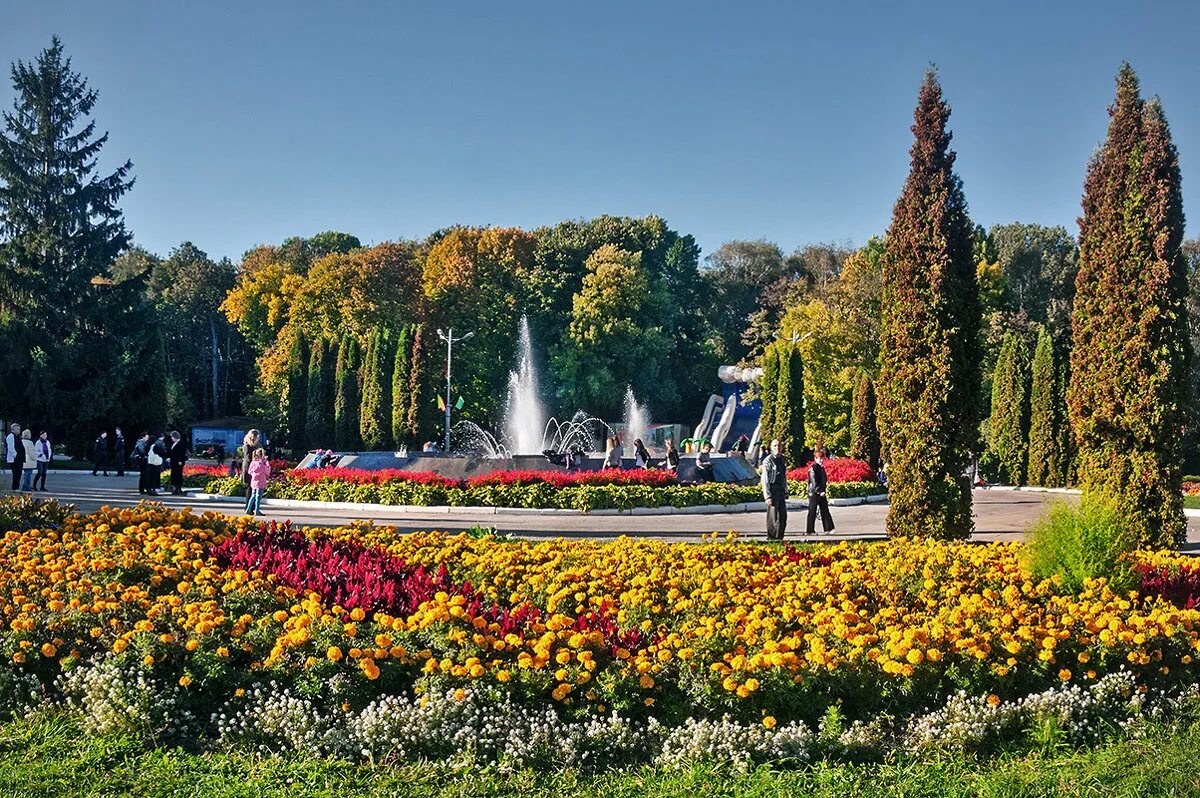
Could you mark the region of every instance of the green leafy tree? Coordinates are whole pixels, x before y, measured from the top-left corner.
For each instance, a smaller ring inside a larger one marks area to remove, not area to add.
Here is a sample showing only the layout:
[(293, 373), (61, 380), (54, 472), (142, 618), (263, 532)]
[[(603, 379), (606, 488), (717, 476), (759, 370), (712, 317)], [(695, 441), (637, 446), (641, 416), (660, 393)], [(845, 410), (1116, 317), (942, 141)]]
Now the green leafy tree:
[(329, 448), (334, 440), (333, 412), (335, 397), (334, 371), (337, 345), (327, 344), (324, 338), (318, 338), (312, 343), (308, 367), (306, 396), (307, 406), (306, 427), (307, 439), (312, 447)]
[(876, 417), (876, 400), (874, 384), (869, 374), (863, 371), (854, 391), (850, 441), (850, 456), (868, 463), (876, 470), (879, 466), (880, 443)]
[(339, 451), (352, 451), (361, 448), (359, 417), (360, 400), (359, 379), (359, 343), (355, 337), (347, 333), (339, 345), (335, 376), (336, 382), (334, 412), (334, 440)]
[(884, 457), (891, 475), (887, 534), (965, 538), (972, 528), (969, 486), (961, 474), (976, 443), (981, 412), (979, 331), (980, 309), (973, 256), (973, 236), (961, 183), (953, 169), (955, 157), (946, 125), (950, 112), (933, 71), (926, 73), (914, 117), (910, 173), (894, 211), (887, 237), (883, 271), (881, 370), (878, 386), (878, 418)]
[(1086, 495), (1116, 497), (1129, 511), (1128, 520), (1141, 546), (1172, 547), (1183, 541), (1186, 528), (1181, 495), (1182, 459), (1181, 443), (1187, 403), (1189, 349), (1186, 263), (1181, 251), (1184, 226), (1178, 157), (1159, 101), (1142, 101), (1137, 76), (1127, 63), (1120, 69), (1105, 145), (1092, 157), (1085, 182), (1080, 233), (1080, 263), (1075, 295), (1068, 408), (1077, 448), (1078, 479)]
[(308, 350), (307, 343), (302, 335), (296, 334), (291, 342), (285, 376), (284, 391), (280, 399), (280, 414), (285, 426), (281, 431), (283, 440), (289, 448), (296, 452), (303, 450), (308, 446), (306, 434), (308, 410), (306, 395), (308, 379)]
[(369, 342), (364, 363), (362, 401), (360, 415), (360, 432), (364, 445), (371, 450), (387, 450), (392, 444), (391, 432), (392, 416), (391, 400), (392, 378), (391, 371), (394, 359), (390, 336), (383, 328), (373, 333)]
[(397, 447), (405, 444), (412, 445), (416, 442), (409, 433), (408, 425), (412, 348), (412, 326), (403, 326), (397, 336), (391, 373), (391, 432), (393, 441)]
[(1027, 348), (1022, 337), (1009, 332), (1000, 351), (992, 381), (991, 408), (989, 423), (989, 445), (997, 461), (1002, 482), (1012, 485), (1025, 484), (1030, 426), (1030, 366)]
[(1030, 422), (1028, 452), (1028, 484), (1046, 487), (1062, 487), (1066, 485), (1068, 454), (1066, 435), (1067, 426), (1063, 379), (1063, 371), (1057, 360), (1053, 340), (1045, 328), (1040, 332), (1032, 366), (1032, 380), (1030, 392)]
[(799, 348), (789, 341), (780, 341), (772, 346), (778, 353), (778, 382), (774, 406), (774, 437), (778, 437), (782, 445), (782, 450), (790, 463), (801, 464), (806, 447), (805, 429), (804, 368)]

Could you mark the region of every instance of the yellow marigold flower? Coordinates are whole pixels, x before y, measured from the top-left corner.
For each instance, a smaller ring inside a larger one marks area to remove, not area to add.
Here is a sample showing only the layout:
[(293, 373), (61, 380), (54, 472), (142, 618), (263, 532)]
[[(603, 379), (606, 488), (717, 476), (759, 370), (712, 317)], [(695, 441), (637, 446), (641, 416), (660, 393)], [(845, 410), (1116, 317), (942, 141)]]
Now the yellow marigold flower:
[(763, 718), (762, 723), (765, 728), (770, 729), (774, 729), (777, 724), (777, 719), (773, 716), (768, 715)]
[(508, 682), (511, 678), (511, 673), (507, 670), (502, 669), (496, 672), (495, 676), (498, 681), (504, 683)]
[(326, 656), (328, 660), (336, 662), (343, 658), (343, 653), (339, 647), (336, 646), (332, 646), (327, 649)]
[(192, 683), (192, 679), (189, 675), (185, 674), (178, 680), (179, 685), (183, 687), (189, 687)]
[(143, 659), (143, 664), (148, 667), (153, 666), (155, 662), (155, 658), (151, 655), (146, 655)]
[(995, 707), (1000, 706), (1001, 700), (999, 696), (993, 693), (987, 696), (987, 702), (990, 706)]
[(1072, 677), (1072, 673), (1069, 669), (1063, 668), (1058, 673), (1058, 678), (1063, 681), (1069, 681)]
[(457, 688), (454, 693), (453, 696), (455, 700), (460, 702), (465, 700), (466, 695), (466, 691), (461, 688)]
[(639, 680), (639, 685), (644, 689), (650, 689), (654, 687), (655, 681), (653, 677), (648, 674), (643, 674)]
[(45, 657), (50, 658), (56, 656), (57, 651), (56, 647), (51, 643), (46, 643), (41, 646), (41, 654)]
[(12, 657), (12, 661), (17, 664), (22, 664), (26, 662), (26, 657), (24, 653), (19, 651), (13, 653)]
[(360, 608), (354, 608), (350, 613), (351, 619), (356, 622), (364, 620), (365, 616), (365, 612)]

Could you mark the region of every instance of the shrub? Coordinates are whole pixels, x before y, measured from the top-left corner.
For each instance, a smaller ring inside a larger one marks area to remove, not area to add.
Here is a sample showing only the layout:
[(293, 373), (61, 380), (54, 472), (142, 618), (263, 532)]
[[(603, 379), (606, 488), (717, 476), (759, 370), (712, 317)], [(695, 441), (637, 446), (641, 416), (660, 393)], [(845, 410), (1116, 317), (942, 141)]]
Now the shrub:
[(1136, 549), (1136, 537), (1123, 517), (1115, 499), (1088, 496), (1077, 509), (1062, 503), (1053, 506), (1046, 517), (1030, 530), (1026, 553), (1026, 564), (1034, 577), (1040, 579), (1060, 577), (1063, 588), (1073, 593), (1079, 592), (1087, 580), (1103, 577), (1118, 591), (1133, 587), (1134, 577), (1128, 555)]

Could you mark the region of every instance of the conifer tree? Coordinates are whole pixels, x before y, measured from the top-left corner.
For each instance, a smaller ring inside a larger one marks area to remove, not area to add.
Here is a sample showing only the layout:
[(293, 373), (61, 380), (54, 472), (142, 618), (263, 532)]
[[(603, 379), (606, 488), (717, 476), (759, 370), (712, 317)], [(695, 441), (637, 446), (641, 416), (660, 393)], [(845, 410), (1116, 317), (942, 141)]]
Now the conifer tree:
[(339, 451), (353, 451), (361, 448), (359, 433), (359, 345), (357, 340), (352, 334), (347, 333), (339, 346), (336, 373), (336, 391), (334, 409), (334, 432), (336, 447)]
[(393, 442), (398, 447), (405, 444), (411, 445), (416, 442), (410, 439), (407, 424), (408, 418), (409, 384), (411, 368), (411, 346), (412, 330), (411, 326), (404, 326), (397, 337), (392, 369), (391, 396), (391, 426)]
[(881, 371), (877, 387), (879, 432), (889, 472), (890, 505), (887, 534), (964, 538), (972, 531), (970, 488), (962, 474), (977, 440), (981, 409), (980, 303), (972, 254), (972, 229), (961, 184), (953, 169), (955, 157), (946, 125), (950, 112), (933, 71), (926, 73), (914, 117), (910, 175), (894, 209), (884, 255), (881, 342)]
[(993, 374), (989, 431), (989, 445), (997, 460), (1001, 481), (1010, 485), (1025, 484), (1030, 424), (1030, 384), (1028, 350), (1024, 341), (1018, 334), (1010, 332), (1005, 335)]
[(1086, 495), (1110, 496), (1129, 510), (1125, 517), (1138, 546), (1169, 548), (1182, 542), (1186, 529), (1181, 496), (1182, 458), (1181, 444), (1186, 405), (1189, 352), (1186, 295), (1186, 266), (1181, 249), (1184, 227), (1179, 160), (1159, 101), (1142, 101), (1135, 71), (1126, 63), (1120, 68), (1105, 144), (1091, 159), (1085, 182), (1080, 229), (1080, 257), (1074, 304), (1068, 411), (1076, 445), (1078, 480)]
[(851, 457), (869, 463), (873, 469), (879, 469), (879, 437), (876, 419), (876, 401), (874, 384), (868, 373), (863, 371), (854, 391), (852, 407), (851, 436)]
[(312, 343), (308, 369), (306, 430), (309, 444), (314, 447), (325, 448), (331, 447), (334, 441), (333, 428), (334, 389), (333, 360), (336, 355), (336, 347), (328, 343), (322, 338), (318, 338)]
[(760, 389), (762, 409), (760, 419), (760, 436), (762, 448), (764, 452), (769, 450), (770, 443), (777, 435), (776, 411), (777, 403), (780, 364), (778, 349), (772, 345), (768, 345), (764, 351), (762, 361), (763, 373), (760, 384)]
[(778, 351), (778, 385), (774, 407), (774, 437), (780, 438), (783, 452), (790, 464), (801, 465), (805, 448), (804, 382), (802, 357), (797, 346), (790, 342), (780, 341), (772, 346)]
[(363, 373), (362, 403), (360, 413), (360, 432), (364, 445), (370, 450), (383, 450), (391, 447), (391, 370), (394, 356), (390, 348), (390, 337), (384, 329), (376, 329), (370, 336)]
[(283, 437), (288, 447), (297, 453), (307, 448), (307, 439), (306, 435), (308, 410), (306, 398), (308, 377), (307, 372), (308, 359), (307, 344), (303, 336), (297, 332), (290, 345), (286, 369), (283, 393), (280, 398), (280, 416), (284, 424)]
[(1040, 331), (1032, 367), (1030, 398), (1030, 422), (1028, 452), (1028, 484), (1045, 487), (1063, 487), (1065, 483), (1065, 464), (1066, 452), (1063, 447), (1063, 432), (1066, 408), (1062, 388), (1062, 370), (1057, 363), (1053, 341), (1044, 326)]

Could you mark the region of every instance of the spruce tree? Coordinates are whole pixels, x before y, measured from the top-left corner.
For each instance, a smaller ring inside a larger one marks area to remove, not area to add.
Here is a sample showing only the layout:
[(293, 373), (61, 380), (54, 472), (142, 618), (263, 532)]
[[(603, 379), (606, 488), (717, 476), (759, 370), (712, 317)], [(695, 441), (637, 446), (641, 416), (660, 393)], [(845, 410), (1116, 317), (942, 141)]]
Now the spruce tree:
[(323, 338), (319, 338), (312, 344), (309, 362), (307, 392), (307, 417), (306, 424), (307, 438), (311, 446), (322, 448), (332, 447), (334, 441), (333, 428), (334, 384), (333, 365), (336, 347), (326, 343)]
[(1027, 484), (1045, 487), (1061, 487), (1065, 485), (1064, 464), (1066, 453), (1063, 447), (1063, 429), (1065, 425), (1065, 404), (1062, 392), (1062, 371), (1057, 362), (1053, 341), (1045, 327), (1040, 330), (1032, 368), (1030, 399), (1030, 417)]
[(910, 175), (894, 209), (883, 261), (881, 371), (877, 387), (879, 432), (889, 472), (890, 509), (887, 521), (887, 534), (965, 538), (972, 529), (969, 485), (962, 475), (976, 441), (981, 413), (980, 303), (972, 254), (972, 231), (961, 183), (953, 169), (955, 157), (946, 125), (950, 112), (933, 71), (926, 73), (914, 117)]
[(383, 450), (391, 447), (391, 370), (394, 357), (390, 348), (390, 337), (384, 329), (376, 329), (369, 340), (363, 374), (363, 386), (360, 416), (360, 431), (364, 445), (370, 450)]
[(359, 433), (359, 345), (357, 340), (352, 334), (346, 333), (338, 350), (334, 412), (334, 440), (339, 451), (353, 451), (361, 448)]
[(879, 437), (876, 419), (876, 401), (874, 384), (868, 373), (863, 371), (854, 391), (852, 407), (852, 417), (850, 434), (851, 442), (850, 457), (867, 462), (874, 470), (879, 468)]
[(763, 451), (768, 451), (771, 442), (777, 435), (776, 412), (780, 366), (778, 349), (773, 345), (769, 345), (765, 348), (762, 358), (762, 365), (763, 373), (760, 383), (760, 389), (762, 409), (760, 419), (760, 438)]
[(404, 326), (397, 337), (392, 369), (391, 398), (391, 426), (393, 442), (398, 447), (406, 444), (411, 445), (415, 443), (410, 437), (407, 424), (408, 412), (412, 327)]
[(308, 377), (307, 372), (308, 361), (306, 340), (298, 332), (293, 338), (289, 351), (285, 375), (284, 389), (280, 399), (280, 416), (284, 424), (283, 438), (287, 446), (297, 453), (307, 448), (307, 438), (306, 434), (308, 410), (306, 398)]
[(1183, 541), (1186, 529), (1181, 493), (1182, 461), (1181, 440), (1186, 408), (1189, 349), (1186, 296), (1186, 268), (1181, 249), (1184, 227), (1178, 158), (1160, 103), (1142, 101), (1137, 77), (1127, 63), (1119, 71), (1105, 144), (1090, 160), (1085, 184), (1080, 223), (1080, 261), (1074, 303), (1068, 410), (1076, 445), (1078, 480), (1086, 495), (1113, 497), (1127, 509), (1125, 518), (1138, 545), (1171, 548)]
[(1024, 340), (1015, 332), (1008, 332), (1004, 337), (993, 374), (989, 431), (989, 445), (997, 460), (1001, 481), (1010, 485), (1025, 484), (1030, 423), (1030, 384), (1028, 350)]

